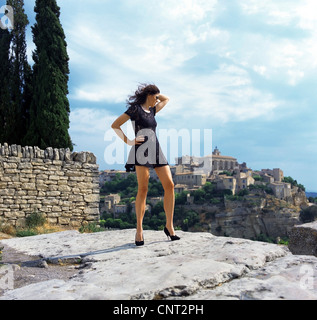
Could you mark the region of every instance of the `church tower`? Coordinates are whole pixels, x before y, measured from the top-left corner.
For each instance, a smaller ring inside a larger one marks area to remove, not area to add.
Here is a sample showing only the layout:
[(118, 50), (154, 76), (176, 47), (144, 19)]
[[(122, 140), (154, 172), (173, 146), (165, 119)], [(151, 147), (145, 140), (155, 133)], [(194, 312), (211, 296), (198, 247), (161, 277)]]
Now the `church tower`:
[(222, 155), (221, 154), (217, 146), (216, 147), (213, 152), (212, 154), (218, 156)]

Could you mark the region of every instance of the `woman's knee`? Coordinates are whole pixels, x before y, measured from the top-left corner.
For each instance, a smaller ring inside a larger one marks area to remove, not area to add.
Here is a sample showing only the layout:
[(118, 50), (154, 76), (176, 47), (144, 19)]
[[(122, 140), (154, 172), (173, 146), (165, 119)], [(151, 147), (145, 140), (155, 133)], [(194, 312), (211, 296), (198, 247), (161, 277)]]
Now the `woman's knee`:
[(146, 195), (148, 191), (148, 186), (150, 175), (149, 176), (149, 171), (147, 168), (139, 167), (137, 169), (138, 191), (138, 194), (141, 195)]
[(174, 187), (175, 187), (173, 180), (169, 180), (165, 182), (163, 188), (164, 186), (164, 190), (169, 192), (174, 191)]
[(138, 195), (147, 195), (148, 191), (148, 185), (142, 185), (140, 186), (139, 184), (138, 189)]

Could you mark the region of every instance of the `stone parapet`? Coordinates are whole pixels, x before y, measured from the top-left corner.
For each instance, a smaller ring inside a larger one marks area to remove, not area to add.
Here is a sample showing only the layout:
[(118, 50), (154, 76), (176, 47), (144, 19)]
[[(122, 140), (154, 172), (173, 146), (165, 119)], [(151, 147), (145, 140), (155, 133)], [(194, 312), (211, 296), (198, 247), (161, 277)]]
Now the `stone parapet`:
[(37, 147), (23, 147), (16, 145), (10, 145), (6, 144), (0, 145), (0, 224), (6, 224), (18, 227), (23, 227), (27, 216), (35, 212), (44, 213), (48, 222), (52, 224), (78, 227), (93, 222), (99, 222), (99, 167), (96, 163), (96, 158), (94, 154), (89, 152), (72, 152), (68, 149), (49, 148), (42, 150)]

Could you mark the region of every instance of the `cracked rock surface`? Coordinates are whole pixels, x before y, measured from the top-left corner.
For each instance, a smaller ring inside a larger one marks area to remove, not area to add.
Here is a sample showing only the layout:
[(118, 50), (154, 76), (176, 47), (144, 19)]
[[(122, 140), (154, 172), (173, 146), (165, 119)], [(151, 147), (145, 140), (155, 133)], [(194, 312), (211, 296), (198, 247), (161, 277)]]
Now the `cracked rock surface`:
[(120, 230), (86, 234), (82, 234), (77, 231), (69, 231), (26, 238), (17, 238), (0, 241), (2, 245), (28, 256), (40, 264), (46, 262), (50, 265), (57, 262), (66, 267), (76, 263), (77, 268), (70, 278), (61, 277), (26, 285), (20, 288), (5, 291), (0, 299), (7, 300), (17, 299), (48, 300), (80, 300), (96, 299), (119, 300), (142, 299), (299, 299), (317, 299), (317, 257), (292, 255), (286, 247), (277, 245), (235, 238), (217, 237), (207, 233), (190, 233), (178, 231), (181, 241), (169, 242), (162, 231), (144, 231), (145, 245), (139, 248), (134, 245), (135, 230)]

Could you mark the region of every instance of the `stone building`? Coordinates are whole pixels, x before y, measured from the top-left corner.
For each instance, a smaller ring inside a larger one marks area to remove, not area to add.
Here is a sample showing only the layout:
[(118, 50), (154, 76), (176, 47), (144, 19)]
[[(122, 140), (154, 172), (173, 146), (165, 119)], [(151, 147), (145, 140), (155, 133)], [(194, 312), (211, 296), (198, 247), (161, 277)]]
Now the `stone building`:
[(237, 186), (237, 179), (231, 176), (227, 176), (221, 175), (223, 176), (218, 176), (218, 177), (215, 181), (217, 185), (217, 189), (222, 190), (231, 190), (233, 195), (235, 194)]
[(176, 158), (177, 168), (175, 173), (182, 173), (188, 171), (194, 171), (198, 173), (204, 173), (208, 175), (212, 174), (216, 174), (225, 170), (232, 171), (239, 168), (239, 165), (236, 158), (230, 156), (226, 156), (222, 155), (217, 146), (211, 154), (203, 157), (187, 156), (189, 155)]
[(110, 194), (104, 197), (104, 204), (101, 203), (101, 205), (100, 209), (101, 213), (107, 212), (108, 213), (112, 213), (114, 217), (114, 218), (121, 214), (122, 213), (126, 213), (127, 211), (127, 205), (123, 204), (124, 205), (119, 204), (121, 200), (121, 196), (118, 194)]
[(115, 206), (113, 205), (119, 204), (119, 203), (121, 200), (121, 198), (119, 194), (112, 194), (105, 196), (104, 201), (104, 207), (110, 210)]
[(184, 191), (188, 190), (188, 186), (185, 184), (176, 184), (174, 188), (175, 193), (180, 193)]
[(113, 208), (114, 218), (116, 218), (120, 216), (120, 214), (123, 214), (127, 212), (127, 205), (123, 204), (124, 205), (115, 204)]
[(247, 188), (247, 187), (255, 182), (250, 171), (244, 172), (240, 172), (238, 169), (235, 174), (232, 176), (222, 175), (218, 175), (214, 176), (213, 180), (210, 181), (215, 182), (216, 182), (217, 186), (217, 189), (224, 190), (226, 189), (231, 190), (233, 195), (237, 194), (240, 191)]
[[(276, 182), (282, 182), (284, 177), (283, 171), (279, 168), (274, 168), (273, 170), (271, 169), (263, 169), (260, 171), (255, 172), (261, 176), (261, 177), (273, 177), (275, 183)], [(268, 182), (268, 178), (266, 178), (266, 180), (264, 181)], [(270, 180), (269, 182), (271, 182)]]
[(148, 197), (147, 200), (147, 202), (151, 204), (153, 207), (159, 202), (164, 200), (164, 197)]
[(273, 191), (274, 196), (280, 199), (284, 199), (291, 198), (292, 196), (291, 184), (289, 183), (277, 182), (273, 182), (269, 184), (269, 186)]
[(273, 173), (274, 181), (277, 182), (282, 182), (284, 178), (284, 175), (282, 170), (278, 168), (274, 168), (276, 169), (273, 169)]
[(221, 154), (218, 148), (216, 147), (213, 152), (212, 155), (212, 172), (215, 173), (220, 172), (226, 170), (231, 171), (229, 170), (233, 170), (239, 168), (239, 165), (236, 158), (230, 156), (226, 156), (222, 155)]
[(128, 172), (120, 170), (106, 170), (99, 172), (99, 186), (102, 187), (106, 182), (110, 182), (115, 179), (115, 178), (118, 174), (120, 177), (121, 178), (126, 179), (130, 173), (131, 172)]
[(239, 191), (245, 189), (250, 185), (254, 184), (255, 182), (254, 178), (252, 176), (252, 171), (250, 170), (245, 171), (247, 172), (242, 172), (240, 171), (236, 172), (235, 177), (237, 181), (236, 191)]
[(176, 173), (174, 177), (175, 186), (176, 185), (186, 185), (189, 187), (199, 186), (198, 187), (205, 185), (207, 177), (206, 174), (197, 174), (193, 172), (185, 172), (183, 173)]
[[(183, 156), (176, 159), (177, 166), (176, 167), (176, 172), (174, 176), (175, 192), (179, 192), (193, 188), (201, 187), (206, 184), (207, 179), (217, 183), (217, 188), (222, 189), (228, 189), (232, 190), (233, 194), (249, 185), (254, 181), (245, 163), (239, 165), (236, 158), (222, 155), (217, 146), (211, 154), (203, 157), (187, 156)], [(235, 172), (239, 172), (239, 175), (235, 177), (228, 177), (224, 175), (220, 175), (218, 174), (224, 171)], [(240, 170), (245, 172), (240, 174)]]

